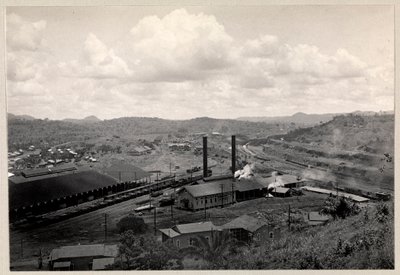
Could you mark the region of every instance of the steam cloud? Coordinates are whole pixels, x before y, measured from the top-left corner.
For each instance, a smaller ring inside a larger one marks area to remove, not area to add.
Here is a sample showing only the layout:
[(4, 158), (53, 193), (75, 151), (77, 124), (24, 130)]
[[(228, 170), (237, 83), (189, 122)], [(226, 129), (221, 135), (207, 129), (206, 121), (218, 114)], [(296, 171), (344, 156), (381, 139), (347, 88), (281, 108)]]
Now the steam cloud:
[(247, 164), (244, 168), (235, 172), (234, 177), (239, 179), (250, 179), (254, 174), (253, 175), (254, 164)]

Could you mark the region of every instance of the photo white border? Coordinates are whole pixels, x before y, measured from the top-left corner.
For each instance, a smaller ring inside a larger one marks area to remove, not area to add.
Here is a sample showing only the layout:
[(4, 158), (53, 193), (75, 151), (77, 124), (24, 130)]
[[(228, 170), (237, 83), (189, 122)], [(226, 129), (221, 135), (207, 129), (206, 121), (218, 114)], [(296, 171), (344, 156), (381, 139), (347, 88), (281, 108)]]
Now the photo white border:
[[(400, 63), (400, 47), (396, 44), (399, 40), (400, 18), (400, 0), (319, 0), (249, 0), (245, 1), (233, 0), (210, 0), (206, 1), (196, 0), (188, 0), (184, 1), (170, 0), (161, 1), (151, 0), (88, 0), (84, 1), (74, 0), (56, 0), (52, 1), (48, 0), (0, 0), (0, 34), (2, 38), (0, 46), (0, 125), (0, 217), (2, 222), (0, 225), (0, 241), (1, 245), (0, 256), (0, 274), (39, 274), (36, 272), (9, 271), (9, 234), (8, 211), (8, 178), (7, 171), (8, 167), (7, 154), (7, 122), (6, 115), (7, 111), (6, 102), (6, 75), (5, 30), (5, 15), (7, 6), (159, 6), (205, 6), (209, 5), (216, 6), (257, 6), (280, 5), (391, 5), (395, 6), (395, 61), (395, 126), (399, 126), (398, 119), (400, 114), (399, 105), (399, 88), (400, 84), (399, 71), (397, 67)], [(215, 274), (220, 274), (224, 273), (232, 275), (241, 274), (245, 272), (248, 274), (335, 274), (339, 273), (344, 274), (395, 274), (400, 272), (400, 257), (399, 230), (395, 230), (395, 270), (389, 270), (270, 270), (248, 271), (243, 270), (227, 271), (189, 271), (185, 270), (181, 271), (130, 271), (139, 274)], [(400, 160), (399, 155), (400, 133), (398, 127), (395, 128), (395, 228), (399, 227), (399, 217), (400, 209), (398, 202), (400, 199), (397, 186), (399, 175), (399, 164)], [(51, 272), (49, 271), (45, 274), (72, 274), (69, 272)], [(121, 271), (107, 271), (102, 274), (121, 274)], [(83, 274), (97, 274), (94, 272), (86, 272)], [(83, 272), (73, 272), (76, 274)]]

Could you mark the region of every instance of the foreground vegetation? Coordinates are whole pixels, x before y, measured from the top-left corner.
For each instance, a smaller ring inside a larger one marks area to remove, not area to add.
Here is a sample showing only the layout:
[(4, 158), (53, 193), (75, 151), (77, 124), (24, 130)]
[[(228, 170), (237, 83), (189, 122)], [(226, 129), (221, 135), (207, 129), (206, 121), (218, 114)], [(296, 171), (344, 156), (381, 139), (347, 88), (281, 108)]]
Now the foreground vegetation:
[[(172, 269), (394, 269), (394, 250), (393, 205), (385, 203), (374, 204), (361, 209), (357, 206), (347, 205), (345, 201), (339, 201), (336, 206), (340, 214), (335, 214), (332, 208), (332, 204), (327, 203), (326, 209), (331, 208), (331, 213), (334, 219), (326, 225), (293, 230), (284, 234), (282, 239), (267, 243), (244, 244), (230, 241), (223, 236), (210, 245), (200, 239), (195, 248), (179, 250), (170, 244), (157, 242), (152, 236), (142, 235), (136, 235), (133, 231), (128, 230), (121, 234), (121, 247), (120, 252), (122, 261), (111, 268), (116, 269), (130, 269), (149, 270)], [(197, 261), (197, 265), (192, 263)]]

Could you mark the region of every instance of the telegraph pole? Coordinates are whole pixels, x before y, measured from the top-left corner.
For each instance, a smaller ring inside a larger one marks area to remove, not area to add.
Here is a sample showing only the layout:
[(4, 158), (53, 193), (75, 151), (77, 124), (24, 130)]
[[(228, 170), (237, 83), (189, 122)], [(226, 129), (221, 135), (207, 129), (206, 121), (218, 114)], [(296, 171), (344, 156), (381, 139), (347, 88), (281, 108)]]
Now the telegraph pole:
[(221, 186), (221, 208), (225, 207), (224, 206), (223, 199), (224, 199), (223, 190), (223, 184), (219, 185)]
[(171, 218), (173, 221), (174, 216), (173, 218), (173, 204), (171, 204)]
[(154, 205), (154, 234), (156, 237), (156, 208)]
[(204, 212), (204, 219), (206, 222), (207, 216), (206, 207), (207, 199), (205, 198)]
[(290, 205), (289, 203), (288, 212), (288, 222), (289, 232), (291, 228), (291, 219), (290, 215), (291, 213), (290, 209)]
[(107, 241), (107, 213), (104, 213), (104, 231), (105, 241)]
[(20, 255), (22, 259), (23, 257), (23, 240), (21, 237), (20, 244), (20, 249), (21, 247), (20, 251)]

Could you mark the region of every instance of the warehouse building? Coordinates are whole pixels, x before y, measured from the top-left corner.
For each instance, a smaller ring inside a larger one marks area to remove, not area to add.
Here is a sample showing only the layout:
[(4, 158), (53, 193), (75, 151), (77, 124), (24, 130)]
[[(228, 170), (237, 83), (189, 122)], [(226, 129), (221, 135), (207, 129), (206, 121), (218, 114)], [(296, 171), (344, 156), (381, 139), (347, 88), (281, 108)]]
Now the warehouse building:
[(94, 244), (96, 245), (85, 245), (65, 246), (52, 250), (49, 256), (49, 266), (50, 270), (63, 270), (67, 271), (72, 270), (100, 270), (105, 269), (108, 265), (112, 265), (118, 255), (118, 246), (116, 245)]
[(226, 205), (234, 203), (236, 201), (235, 184), (231, 181), (215, 181), (213, 182), (205, 183), (188, 186), (184, 187), (177, 192), (178, 196), (178, 200), (177, 207), (184, 209), (189, 209), (195, 211), (207, 208), (219, 207), (223, 207)]
[(103, 197), (113, 193), (125, 190), (130, 186), (124, 183), (119, 183), (113, 178), (107, 175), (102, 174), (89, 168), (78, 168), (74, 166), (65, 165), (56, 167), (43, 169), (32, 169), (23, 171), (20, 176), (15, 176), (9, 177), (9, 202), (10, 220), (12, 221), (32, 215), (37, 215), (80, 204), (81, 203)]

